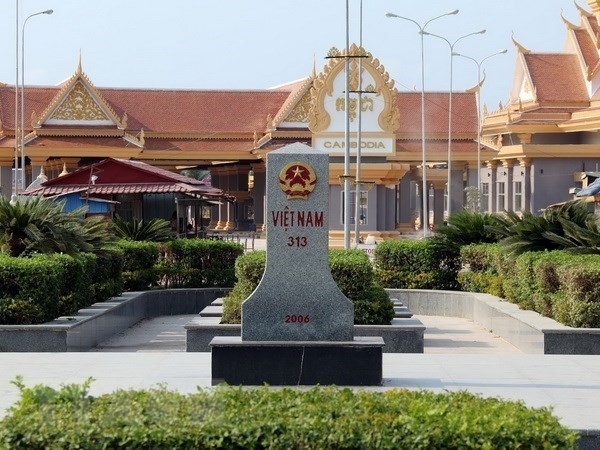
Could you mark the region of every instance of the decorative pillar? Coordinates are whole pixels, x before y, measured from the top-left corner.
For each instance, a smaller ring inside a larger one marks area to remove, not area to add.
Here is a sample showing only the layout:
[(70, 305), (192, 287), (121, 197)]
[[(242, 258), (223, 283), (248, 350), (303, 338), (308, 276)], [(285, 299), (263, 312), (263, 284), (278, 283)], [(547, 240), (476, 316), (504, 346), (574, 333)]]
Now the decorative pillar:
[(12, 157), (0, 159), (0, 195), (10, 199), (13, 191), (13, 163), (14, 161)]
[(502, 165), (503, 175), (505, 183), (505, 208), (508, 212), (514, 210), (514, 196), (513, 181), (514, 179), (513, 174), (513, 170), (514, 160), (502, 160)]
[(486, 170), (485, 174), (482, 174), (482, 182), (489, 182), (488, 203), (488, 212), (497, 212), (497, 169), (497, 162), (493, 161), (488, 161), (486, 165)]
[(522, 188), (523, 202), (523, 210), (528, 212), (532, 212), (532, 204), (533, 206), (531, 188), (532, 184), (531, 179), (531, 158), (519, 158), (519, 165), (520, 169), (523, 173), (522, 176), (523, 184)]

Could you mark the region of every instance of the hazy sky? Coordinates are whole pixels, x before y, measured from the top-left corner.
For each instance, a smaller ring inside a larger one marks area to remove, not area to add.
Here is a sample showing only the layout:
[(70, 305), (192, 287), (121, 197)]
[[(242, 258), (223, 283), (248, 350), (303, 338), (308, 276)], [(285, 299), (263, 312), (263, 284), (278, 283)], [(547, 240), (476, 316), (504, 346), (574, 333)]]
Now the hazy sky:
[[(84, 70), (96, 86), (211, 89), (264, 89), (304, 77), (309, 74), (315, 60), (318, 71), (326, 64), (325, 56), (331, 47), (344, 48), (346, 32), (346, 0), (310, 0), (296, 1), (274, 0), (170, 0), (21, 0), (20, 30), (24, 19), (31, 14), (51, 8), (55, 14), (32, 17), (27, 23), (25, 34), (25, 84), (56, 85), (74, 73), (81, 49)], [(506, 47), (508, 54), (491, 57), (483, 64), (488, 77), (481, 93), (489, 108), (496, 109), (499, 101), (505, 103), (510, 91), (516, 56), (511, 34), (524, 46), (534, 51), (559, 52), (563, 50), (566, 28), (561, 18), (561, 9), (568, 20), (579, 25), (579, 15), (572, 0), (421, 0), (417, 1), (363, 0), (363, 46), (384, 65), (399, 90), (421, 90), (421, 48), (417, 25), (405, 20), (386, 18), (384, 13), (393, 12), (424, 24), (427, 20), (455, 9), (461, 10), (458, 15), (440, 18), (430, 23), (425, 30), (443, 36), (452, 42), (460, 36), (485, 28), (487, 33), (466, 38), (457, 43), (454, 50), (479, 60)], [(448, 45), (439, 39), (425, 37), (425, 90), (430, 91), (448, 91), (450, 80), (450, 54)], [(0, 70), (0, 82), (15, 84), (16, 0), (3, 0), (0, 24), (0, 54), (5, 55)], [(469, 60), (454, 57), (453, 90), (464, 90), (475, 85), (477, 80), (477, 66)], [(359, 0), (350, 0), (350, 42), (359, 42)], [(588, 9), (587, 2), (579, 0), (580, 5)]]

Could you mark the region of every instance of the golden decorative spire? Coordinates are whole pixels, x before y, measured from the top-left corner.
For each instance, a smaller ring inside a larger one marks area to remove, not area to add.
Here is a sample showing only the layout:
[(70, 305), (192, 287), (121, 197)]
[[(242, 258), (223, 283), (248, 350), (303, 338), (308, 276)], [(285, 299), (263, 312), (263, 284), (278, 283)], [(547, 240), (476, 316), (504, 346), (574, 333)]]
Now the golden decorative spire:
[(62, 171), (59, 175), (59, 177), (66, 175), (69, 173), (67, 169), (66, 163), (63, 163), (63, 167)]
[(47, 181), (47, 177), (45, 173), (45, 169), (43, 165), (40, 168), (40, 172), (38, 176), (36, 177), (39, 179), (43, 179)]
[(82, 66), (82, 52), (80, 48), (80, 55), (79, 53), (78, 63), (76, 71), (76, 74), (79, 75), (83, 73)]

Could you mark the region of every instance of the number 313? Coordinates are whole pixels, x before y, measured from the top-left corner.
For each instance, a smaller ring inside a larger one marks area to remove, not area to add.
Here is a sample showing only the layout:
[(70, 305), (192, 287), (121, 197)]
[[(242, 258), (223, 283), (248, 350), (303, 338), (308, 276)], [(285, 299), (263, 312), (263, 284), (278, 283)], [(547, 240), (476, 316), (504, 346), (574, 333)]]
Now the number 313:
[(288, 237), (287, 245), (291, 247), (303, 247), (307, 246), (307, 239), (306, 237), (302, 237), (296, 236), (298, 237)]

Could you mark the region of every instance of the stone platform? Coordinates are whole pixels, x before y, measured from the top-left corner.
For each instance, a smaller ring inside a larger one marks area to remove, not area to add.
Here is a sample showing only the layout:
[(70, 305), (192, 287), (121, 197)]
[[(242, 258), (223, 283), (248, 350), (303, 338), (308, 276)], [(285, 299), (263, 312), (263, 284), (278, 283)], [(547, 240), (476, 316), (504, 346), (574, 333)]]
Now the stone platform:
[(210, 344), (212, 356), (212, 385), (226, 383), (232, 385), (318, 385), (359, 386), (378, 386), (382, 384), (382, 349), (384, 344), (382, 337), (359, 337), (351, 341), (336, 342), (332, 341), (242, 341), (240, 337), (215, 337)]

